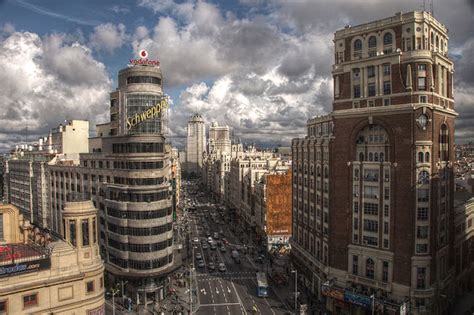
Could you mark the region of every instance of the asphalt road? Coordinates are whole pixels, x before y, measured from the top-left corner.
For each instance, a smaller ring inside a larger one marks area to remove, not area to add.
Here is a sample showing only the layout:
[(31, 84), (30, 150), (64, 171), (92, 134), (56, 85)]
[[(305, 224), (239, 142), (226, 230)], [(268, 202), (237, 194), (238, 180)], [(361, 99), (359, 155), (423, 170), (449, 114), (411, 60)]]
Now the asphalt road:
[[(241, 264), (237, 264), (231, 257), (231, 250), (236, 247), (243, 247), (242, 243), (229, 229), (230, 223), (226, 222), (213, 205), (209, 206), (198, 206), (196, 211), (191, 216), (190, 228), (191, 232), (190, 239), (199, 238), (198, 244), (193, 241), (194, 257), (200, 252), (205, 263), (205, 267), (201, 268), (197, 267), (198, 259), (194, 260), (196, 268), (196, 276), (199, 306), (196, 313), (206, 315), (212, 314), (216, 315), (225, 314), (231, 315), (238, 314), (254, 314), (254, 305), (256, 309), (255, 314), (285, 314), (289, 312), (283, 302), (279, 300), (271, 289), (268, 298), (262, 298), (257, 296), (256, 272), (261, 265), (257, 265), (240, 251)], [(207, 242), (206, 231), (210, 231), (212, 235), (220, 230), (224, 232), (224, 236), (229, 242), (224, 253), (219, 250), (211, 250)], [(221, 272), (217, 268), (219, 262), (224, 262), (227, 271)], [(217, 266), (215, 271), (209, 270), (208, 266), (211, 261)], [(207, 249), (203, 249), (202, 239), (206, 239)], [(211, 212), (217, 213), (216, 220), (211, 219)], [(208, 213), (203, 212), (208, 209)], [(206, 223), (208, 227), (203, 227)]]

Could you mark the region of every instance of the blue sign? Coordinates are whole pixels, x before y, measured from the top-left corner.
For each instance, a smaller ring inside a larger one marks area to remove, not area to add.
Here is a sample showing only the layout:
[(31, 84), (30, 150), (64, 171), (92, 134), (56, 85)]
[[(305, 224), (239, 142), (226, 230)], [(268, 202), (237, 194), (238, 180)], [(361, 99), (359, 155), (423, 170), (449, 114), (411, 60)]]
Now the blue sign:
[(358, 294), (347, 290), (345, 290), (344, 295), (344, 300), (345, 302), (355, 304), (370, 309), (371, 307), (372, 302), (370, 297), (363, 295)]

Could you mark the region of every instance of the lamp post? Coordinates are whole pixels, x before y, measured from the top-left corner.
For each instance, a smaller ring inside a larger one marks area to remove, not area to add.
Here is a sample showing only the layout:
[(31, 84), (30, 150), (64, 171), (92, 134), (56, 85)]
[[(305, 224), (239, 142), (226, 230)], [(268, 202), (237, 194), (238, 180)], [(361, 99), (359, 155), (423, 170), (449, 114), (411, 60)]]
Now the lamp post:
[(112, 314), (115, 315), (115, 298), (114, 298), (116, 294), (117, 294), (121, 291), (117, 288), (113, 288), (111, 289), (112, 297)]
[(125, 281), (121, 280), (121, 289), (122, 301), (124, 298), (124, 287), (128, 282), (129, 281)]
[(295, 273), (295, 291), (294, 304), (295, 312), (296, 314), (297, 306), (297, 299), (298, 295), (297, 284), (297, 270), (295, 269), (290, 272)]
[(370, 297), (371, 298), (372, 314), (373, 315), (375, 314), (375, 297), (373, 293)]

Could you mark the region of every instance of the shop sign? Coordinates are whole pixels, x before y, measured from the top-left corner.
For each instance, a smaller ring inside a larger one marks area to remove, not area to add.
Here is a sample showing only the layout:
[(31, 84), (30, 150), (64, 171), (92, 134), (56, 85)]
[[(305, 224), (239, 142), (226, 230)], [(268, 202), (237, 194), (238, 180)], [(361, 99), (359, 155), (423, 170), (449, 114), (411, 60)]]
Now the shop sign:
[(146, 120), (151, 119), (157, 116), (169, 107), (169, 105), (166, 98), (163, 98), (160, 102), (146, 110), (141, 113), (137, 113), (133, 116), (132, 117), (128, 117), (126, 122), (127, 124), (127, 128), (128, 130)]
[(358, 294), (347, 290), (344, 293), (344, 300), (345, 302), (354, 304), (367, 308), (371, 308), (371, 298), (367, 296)]
[(328, 297), (333, 298), (337, 300), (344, 301), (344, 290), (339, 288), (331, 287), (330, 287), (326, 285), (322, 285), (321, 292), (322, 295)]
[(105, 315), (105, 309), (104, 305), (103, 305), (99, 307), (88, 311), (87, 314), (88, 315)]
[(11, 264), (3, 266), (0, 266), (0, 277), (12, 276), (41, 270), (46, 269), (50, 267), (50, 261), (49, 256), (48, 258), (31, 261), (23, 263)]

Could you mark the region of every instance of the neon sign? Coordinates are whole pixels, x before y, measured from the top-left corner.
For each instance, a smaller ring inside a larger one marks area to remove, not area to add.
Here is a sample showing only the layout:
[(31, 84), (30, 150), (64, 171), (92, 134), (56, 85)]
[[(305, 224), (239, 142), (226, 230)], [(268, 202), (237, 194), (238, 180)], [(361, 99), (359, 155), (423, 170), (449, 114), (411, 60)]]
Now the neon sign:
[(148, 109), (140, 113), (135, 113), (135, 115), (127, 118), (127, 129), (129, 130), (135, 126), (147, 120), (155, 117), (159, 115), (160, 113), (169, 108), (169, 103), (168, 105), (167, 99), (163, 98), (160, 102)]
[(130, 64), (135, 65), (143, 65), (158, 66), (160, 65), (160, 61), (156, 60), (151, 60), (147, 58), (148, 56), (148, 52), (145, 50), (141, 50), (139, 53), (139, 55), (140, 59), (131, 59), (129, 60)]

